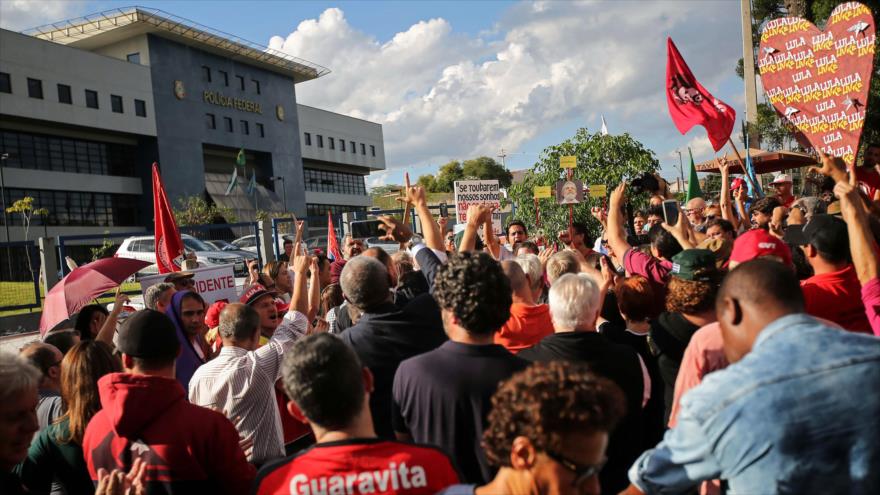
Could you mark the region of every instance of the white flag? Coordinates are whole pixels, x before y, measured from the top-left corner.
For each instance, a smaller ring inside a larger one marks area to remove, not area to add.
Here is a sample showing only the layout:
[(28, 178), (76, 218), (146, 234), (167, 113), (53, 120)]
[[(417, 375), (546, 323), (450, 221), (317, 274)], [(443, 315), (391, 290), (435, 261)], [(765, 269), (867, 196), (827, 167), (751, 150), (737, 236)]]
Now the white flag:
[(603, 115), (602, 114), (601, 119), (601, 125), (600, 134), (604, 136), (609, 134), (608, 131), (606, 123)]
[(231, 179), (230, 183), (229, 183), (225, 192), (225, 195), (228, 196), (232, 191), (236, 185), (237, 181), (238, 174), (237, 171), (237, 166), (235, 166), (234, 169)]

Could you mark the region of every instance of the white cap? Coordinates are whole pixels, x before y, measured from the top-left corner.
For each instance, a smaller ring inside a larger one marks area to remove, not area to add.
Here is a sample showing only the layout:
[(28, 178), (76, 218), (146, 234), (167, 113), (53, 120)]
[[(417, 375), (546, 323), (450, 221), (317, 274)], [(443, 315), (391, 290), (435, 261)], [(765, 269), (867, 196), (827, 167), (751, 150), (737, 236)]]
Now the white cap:
[(792, 180), (790, 175), (786, 174), (780, 174), (775, 177), (775, 178), (771, 183), (771, 184), (792, 183)]

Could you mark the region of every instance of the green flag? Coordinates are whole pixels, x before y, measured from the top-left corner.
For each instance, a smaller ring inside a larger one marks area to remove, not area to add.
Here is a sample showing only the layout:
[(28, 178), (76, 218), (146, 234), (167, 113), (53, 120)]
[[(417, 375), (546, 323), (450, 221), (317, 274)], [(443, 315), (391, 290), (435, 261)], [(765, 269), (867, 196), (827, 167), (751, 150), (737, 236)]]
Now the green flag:
[(689, 201), (694, 198), (703, 197), (698, 178), (691, 150), (688, 148), (690, 159), (690, 168), (686, 201)]
[(242, 147), (236, 156), (236, 164), (241, 166), (245, 166), (246, 164), (246, 159), (245, 152), (243, 148)]

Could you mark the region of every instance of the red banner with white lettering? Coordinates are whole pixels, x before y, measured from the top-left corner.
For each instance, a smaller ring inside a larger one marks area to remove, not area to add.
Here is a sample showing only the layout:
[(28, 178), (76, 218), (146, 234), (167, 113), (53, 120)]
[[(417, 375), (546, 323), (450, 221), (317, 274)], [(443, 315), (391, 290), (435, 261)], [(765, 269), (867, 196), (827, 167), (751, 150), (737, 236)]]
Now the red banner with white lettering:
[(155, 161), (152, 166), (152, 185), (154, 209), (155, 253), (159, 273), (165, 273), (179, 271), (183, 258), (184, 249), (180, 234), (162, 182), (157, 163)]
[(681, 134), (686, 134), (694, 125), (701, 125), (707, 130), (709, 139), (716, 152), (724, 146), (730, 137), (735, 121), (735, 111), (730, 106), (714, 97), (698, 82), (674, 44), (669, 37), (667, 43), (668, 55), (666, 81), (666, 93), (670, 115)]

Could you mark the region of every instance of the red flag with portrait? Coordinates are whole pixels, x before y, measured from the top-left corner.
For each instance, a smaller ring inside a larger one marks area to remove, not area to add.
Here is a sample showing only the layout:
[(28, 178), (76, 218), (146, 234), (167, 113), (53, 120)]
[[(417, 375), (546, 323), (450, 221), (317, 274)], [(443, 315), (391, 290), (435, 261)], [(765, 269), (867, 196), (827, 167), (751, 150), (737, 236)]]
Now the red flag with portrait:
[(666, 93), (670, 115), (680, 133), (685, 134), (695, 125), (701, 125), (707, 130), (709, 139), (716, 152), (721, 149), (730, 137), (735, 122), (736, 114), (732, 107), (712, 96), (696, 79), (672, 41), (669, 37), (667, 43), (668, 55), (666, 81)]
[(154, 162), (152, 166), (152, 183), (154, 210), (155, 254), (159, 273), (166, 273), (180, 271), (180, 265), (183, 259), (184, 249), (182, 241), (172, 210), (168, 201), (158, 168), (158, 164)]

